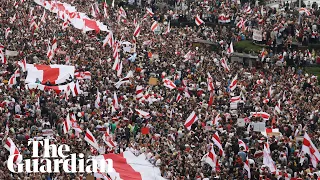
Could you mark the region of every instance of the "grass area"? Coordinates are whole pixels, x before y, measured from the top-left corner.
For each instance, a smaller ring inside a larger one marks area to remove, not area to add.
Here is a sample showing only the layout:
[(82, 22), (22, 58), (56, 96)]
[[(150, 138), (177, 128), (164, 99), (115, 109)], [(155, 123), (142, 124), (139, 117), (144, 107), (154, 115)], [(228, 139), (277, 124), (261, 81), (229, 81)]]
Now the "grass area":
[(315, 75), (319, 77), (320, 75), (320, 66), (315, 66), (311, 67), (306, 67), (305, 70), (307, 73)]
[[(318, 81), (319, 79), (320, 80), (320, 66), (314, 66), (310, 67), (305, 67), (305, 71), (306, 73), (314, 75), (318, 77)], [(320, 85), (320, 81), (319, 81), (319, 85)]]
[(253, 44), (251, 40), (246, 40), (244, 41), (240, 41), (235, 43), (234, 48), (237, 51), (241, 53), (243, 52), (246, 53), (253, 52), (260, 53), (260, 52), (262, 49), (263, 48), (257, 45)]

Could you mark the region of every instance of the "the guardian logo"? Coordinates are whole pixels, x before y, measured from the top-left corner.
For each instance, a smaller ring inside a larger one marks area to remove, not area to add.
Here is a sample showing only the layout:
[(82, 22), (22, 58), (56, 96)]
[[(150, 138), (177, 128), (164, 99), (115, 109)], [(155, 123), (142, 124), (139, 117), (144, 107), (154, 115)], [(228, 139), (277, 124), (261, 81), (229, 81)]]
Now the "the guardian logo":
[[(84, 172), (91, 173), (105, 173), (112, 172), (113, 168), (113, 161), (110, 159), (88, 159), (84, 163), (84, 153), (74, 154), (76, 153), (67, 155), (70, 151), (70, 147), (64, 143), (58, 147), (54, 144), (50, 144), (49, 139), (45, 139), (42, 141), (28, 141), (28, 147), (31, 143), (33, 147), (33, 153), (31, 159), (27, 159), (21, 162), (17, 161), (17, 159), (22, 159), (21, 155), (16, 154), (10, 155), (7, 164), (9, 170), (14, 173), (19, 173), (26, 172), (30, 173), (34, 172), (47, 173), (60, 173), (60, 165), (62, 165), (64, 171), (68, 173), (77, 173), (75, 172), (84, 173)], [(43, 146), (44, 150), (42, 158), (39, 155), (39, 145)]]

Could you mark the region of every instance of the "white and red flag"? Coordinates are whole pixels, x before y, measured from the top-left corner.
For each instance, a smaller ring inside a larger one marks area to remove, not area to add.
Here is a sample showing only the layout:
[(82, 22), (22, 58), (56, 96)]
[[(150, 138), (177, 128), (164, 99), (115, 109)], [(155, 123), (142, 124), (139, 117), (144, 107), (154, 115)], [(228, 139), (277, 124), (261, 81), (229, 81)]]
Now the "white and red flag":
[(305, 13), (308, 17), (309, 16), (311, 15), (311, 12), (306, 8), (300, 8), (299, 11), (300, 15), (301, 14)]
[(15, 78), (16, 77), (20, 77), (21, 73), (19, 68), (17, 68), (14, 73)]
[(141, 29), (140, 25), (138, 23), (137, 25), (134, 32), (134, 37), (138, 37), (140, 35)]
[(140, 156), (136, 156), (130, 151), (124, 151), (123, 153), (119, 154), (110, 153), (97, 156), (93, 157), (95, 159), (99, 162), (104, 162), (100, 160), (105, 160), (105, 167), (108, 167), (107, 163), (110, 158), (113, 163), (113, 167), (107, 174), (102, 171), (100, 172), (94, 173), (94, 177), (99, 178), (102, 180), (165, 180), (165, 178), (161, 177), (161, 173), (159, 167), (154, 166), (146, 159), (145, 155), (141, 154)]
[(43, 14), (41, 18), (41, 22), (45, 23), (46, 15), (46, 11), (45, 8)]
[(158, 25), (158, 21), (154, 21), (152, 25), (151, 26), (151, 31), (153, 31), (153, 32), (157, 29)]
[(248, 158), (246, 158), (246, 161), (244, 163), (244, 168), (247, 172), (248, 176), (248, 179), (251, 179), (251, 175), (250, 166)]
[(125, 83), (130, 83), (130, 78), (134, 77), (133, 76), (133, 72), (131, 71), (129, 71), (126, 76), (127, 77), (125, 77), (121, 79), (116, 83), (115, 84), (115, 85), (118, 90), (120, 86)]
[(224, 150), (223, 149), (222, 144), (220, 140), (220, 138), (218, 134), (218, 132), (215, 132), (212, 137), (212, 140), (217, 147), (219, 148), (219, 152), (220, 156), (225, 156)]
[(171, 90), (176, 88), (176, 86), (173, 81), (172, 81), (168, 79), (163, 79), (164, 86), (169, 88)]
[(249, 148), (248, 147), (242, 140), (238, 139), (238, 144), (240, 149), (241, 147), (245, 150), (243, 151), (247, 151), (248, 153)]
[(138, 85), (136, 88), (136, 99), (139, 100), (143, 97), (143, 92), (144, 90), (143, 86)]
[(221, 58), (220, 61), (221, 64), (225, 71), (228, 72), (230, 71), (229, 67), (225, 58)]
[(222, 119), (219, 112), (215, 117), (213, 121), (213, 126), (214, 124), (217, 128), (219, 125), (219, 121)]
[(230, 91), (232, 91), (237, 87), (237, 83), (238, 79), (237, 81), (238, 75), (236, 75), (232, 80), (230, 83), (229, 87)]
[(272, 129), (274, 128), (266, 128), (265, 130), (261, 132), (261, 134), (267, 137), (268, 137), (268, 134), (273, 133), (280, 133), (279, 129), (277, 128)]
[(311, 140), (310, 136), (306, 133), (305, 134), (303, 139), (301, 153), (305, 153), (309, 155), (312, 163), (313, 167), (316, 168), (320, 160), (320, 154), (317, 148), (313, 143)]
[(181, 93), (177, 94), (176, 101), (176, 102), (180, 102), (182, 100), (182, 96), (179, 94)]
[(246, 26), (245, 25), (246, 22), (241, 16), (240, 21), (235, 25), (240, 29), (241, 29)]
[(94, 7), (92, 3), (90, 10), (91, 12), (91, 16), (95, 18), (98, 16)]
[(152, 9), (148, 8), (147, 9), (146, 7), (147, 14), (149, 14), (151, 18), (154, 14), (153, 12)]
[(221, 14), (219, 14), (218, 18), (218, 22), (223, 23), (230, 23), (231, 21), (230, 15), (228, 13), (227, 15), (223, 13)]
[(122, 73), (123, 67), (123, 61), (119, 61), (118, 66), (116, 68), (118, 78), (119, 76), (120, 78)]
[(268, 92), (267, 97), (268, 98), (270, 99), (272, 96), (272, 91), (273, 93), (272, 88), (272, 84), (269, 88)]
[(96, 149), (99, 150), (99, 146), (97, 141), (93, 135), (89, 130), (90, 129), (86, 129), (86, 131), (84, 139), (86, 142)]
[(274, 161), (273, 162), (272, 158), (270, 154), (270, 151), (269, 146), (268, 148), (265, 144), (264, 146), (263, 155), (263, 164), (267, 166), (272, 173), (277, 171), (276, 167)]
[(55, 84), (59, 84), (67, 82), (70, 78), (74, 78), (74, 74), (75, 68), (74, 66), (60, 65), (42, 65), (30, 64), (26, 64), (27, 72), (27, 76), (25, 82), (28, 83), (34, 83), (38, 80), (43, 84), (49, 82), (53, 85)]
[(107, 133), (106, 131), (102, 137), (103, 140), (109, 148), (113, 148), (116, 147), (116, 143), (111, 139), (113, 138), (109, 135), (108, 130)]
[(10, 23), (13, 24), (16, 19), (16, 12), (13, 17), (10, 17)]
[(19, 2), (15, 1), (14, 3), (14, 7), (17, 8), (19, 4)]
[(11, 33), (12, 33), (11, 29), (9, 28), (11, 27), (9, 27), (5, 29), (5, 39), (7, 39), (10, 32)]
[(95, 108), (99, 109), (101, 104), (100, 103), (100, 93), (97, 88), (97, 93), (95, 103)]
[(227, 54), (231, 54), (234, 53), (233, 44), (232, 42), (231, 42), (227, 50)]
[(24, 58), (18, 63), (20, 67), (21, 67), (23, 72), (26, 72), (27, 70), (26, 63), (27, 65), (26, 61), (26, 57)]
[(260, 117), (265, 120), (269, 120), (270, 116), (271, 115), (265, 112), (251, 112), (251, 116), (254, 117)]
[(111, 47), (113, 47), (114, 43), (113, 33), (111, 32), (109, 32), (109, 33), (106, 37), (103, 42), (103, 46), (104, 48), (107, 44)]
[(66, 119), (65, 117), (63, 124), (63, 128), (64, 134), (67, 134), (71, 128), (72, 126), (70, 119), (70, 116), (68, 112)]
[(214, 93), (212, 92), (210, 92), (209, 100), (208, 103), (208, 107), (212, 106), (214, 98)]
[(166, 30), (164, 34), (166, 35), (167, 34), (171, 31), (170, 26), (170, 20), (167, 25), (167, 26)]
[(79, 81), (75, 81), (77, 82), (73, 84), (75, 85), (72, 87), (71, 88), (72, 93), (74, 97), (80, 94), (82, 94), (82, 90), (80, 88)]
[(218, 161), (218, 157), (215, 153), (213, 145), (211, 143), (210, 148), (210, 150), (205, 159), (206, 164), (207, 163), (214, 169), (219, 166)]
[(212, 77), (208, 71), (207, 76), (208, 74), (207, 81), (208, 91), (211, 92), (215, 91), (214, 90), (213, 78)]
[(193, 123), (194, 124), (198, 119), (198, 118), (195, 112), (193, 111), (189, 116), (185, 122), (184, 125), (188, 130), (190, 130)]
[(120, 7), (118, 13), (119, 13), (119, 17), (121, 17), (126, 18), (127, 16), (127, 15), (124, 9), (122, 8), (124, 7)]
[(15, 74), (14, 73), (8, 81), (8, 85), (13, 85), (17, 84), (17, 82)]
[[(76, 133), (80, 133), (83, 132), (81, 128), (77, 122), (76, 119), (75, 115), (74, 114), (72, 115), (70, 121), (71, 119), (71, 125), (73, 129), (74, 129)], [(81, 112), (81, 115), (84, 116), (84, 112)]]
[(34, 30), (33, 31), (39, 28), (33, 17), (32, 18), (30, 22), (30, 29)]
[(279, 115), (281, 112), (281, 102), (279, 98), (277, 105), (275, 106), (275, 110)]
[(196, 15), (195, 20), (196, 25), (199, 26), (205, 22), (199, 17), (201, 16), (197, 15)]
[(54, 37), (51, 43), (51, 47), (52, 47), (51, 49), (55, 54), (57, 50), (57, 40), (55, 36)]
[(145, 119), (152, 117), (149, 115), (151, 114), (142, 110), (136, 109), (135, 110), (138, 114), (140, 117), (145, 118), (147, 118)]
[(19, 151), (18, 149), (10, 137), (7, 137), (6, 141), (5, 142), (4, 146), (9, 152), (10, 150), (10, 156), (15, 155), (14, 159), (13, 157), (13, 161), (15, 164), (19, 164), (23, 159), (22, 156)]
[(194, 59), (195, 53), (190, 50), (184, 55), (185, 60), (182, 61), (185, 62), (191, 60), (193, 57)]
[(84, 79), (89, 79), (90, 81), (91, 77), (91, 72), (87, 71), (83, 71), (85, 72), (76, 72), (75, 71), (74, 76), (76, 79), (81, 79), (79, 80)]
[(251, 14), (252, 12), (252, 8), (251, 10), (250, 4), (245, 10), (245, 11), (247, 14)]
[(241, 97), (239, 96), (235, 96), (230, 98), (230, 103), (237, 103), (241, 101)]
[(115, 111), (119, 109), (119, 105), (117, 96), (116, 92), (114, 92), (114, 96), (112, 102), (112, 112), (117, 112)]
[(105, 18), (109, 18), (108, 11), (107, 10), (108, 6), (106, 2), (106, 0), (103, 2), (104, 18), (105, 16)]

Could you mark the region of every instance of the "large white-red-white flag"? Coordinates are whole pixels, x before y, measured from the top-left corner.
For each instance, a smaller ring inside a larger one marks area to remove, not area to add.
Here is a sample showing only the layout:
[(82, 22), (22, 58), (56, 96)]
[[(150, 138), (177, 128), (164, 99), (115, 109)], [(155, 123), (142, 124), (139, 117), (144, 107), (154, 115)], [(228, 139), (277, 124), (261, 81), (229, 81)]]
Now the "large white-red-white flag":
[(53, 85), (55, 84), (59, 84), (67, 82), (69, 80), (74, 78), (74, 74), (75, 68), (74, 66), (58, 65), (42, 65), (26, 64), (27, 72), (27, 76), (25, 82), (28, 83), (34, 83), (38, 80), (43, 84), (47, 83), (48, 82)]
[(111, 159), (113, 162), (113, 166), (111, 170), (108, 169), (108, 174), (103, 172), (94, 173), (94, 177), (106, 180), (122, 180), (120, 179), (127, 180), (166, 180), (165, 178), (161, 177), (161, 173), (159, 167), (152, 165), (148, 160), (145, 154), (143, 152), (140, 156), (136, 156), (130, 151), (124, 151), (123, 153), (119, 154), (110, 153), (96, 156), (92, 158), (100, 162), (105, 159), (106, 164), (103, 166), (107, 167), (108, 159)]
[(305, 153), (309, 155), (312, 163), (313, 167), (316, 168), (320, 160), (320, 154), (317, 148), (313, 143), (311, 140), (310, 136), (306, 133), (305, 134), (303, 139), (301, 153)]
[(198, 119), (198, 118), (195, 112), (193, 111), (189, 116), (185, 122), (184, 125), (188, 130), (190, 130), (193, 123), (194, 124)]

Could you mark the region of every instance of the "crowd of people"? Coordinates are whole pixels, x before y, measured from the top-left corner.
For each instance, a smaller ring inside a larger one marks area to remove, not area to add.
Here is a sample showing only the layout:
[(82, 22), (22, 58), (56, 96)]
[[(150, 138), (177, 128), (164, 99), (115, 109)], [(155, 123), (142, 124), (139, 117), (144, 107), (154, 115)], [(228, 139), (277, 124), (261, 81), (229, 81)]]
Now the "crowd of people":
[[(299, 18), (297, 14), (289, 14), (293, 7), (284, 10), (252, 5), (249, 13), (249, 4), (243, 5), (233, 1), (178, 1), (179, 8), (175, 9), (170, 6), (158, 6), (157, 2), (151, 1), (136, 3), (114, 2), (114, 8), (110, 3), (107, 9), (108, 17), (102, 10), (102, 3), (88, 0), (60, 0), (76, 7), (78, 11), (91, 15), (93, 4), (97, 3), (101, 9), (96, 18), (108, 26), (113, 33), (115, 39), (135, 44), (133, 52), (120, 51), (123, 68), (120, 77), (113, 69), (113, 52), (110, 47), (101, 45), (108, 32), (82, 31), (70, 26), (63, 28), (63, 22), (55, 14), (48, 11), (44, 22), (40, 22), (44, 9), (32, 0), (15, 1), (7, 0), (0, 3), (0, 41), (6, 50), (17, 51), (19, 55), (7, 57), (7, 64), (1, 64), (0, 109), (0, 137), (4, 142), (7, 137), (11, 138), (25, 159), (32, 155), (32, 147), (28, 146), (28, 140), (41, 137), (43, 130), (50, 129), (53, 133), (51, 141), (56, 144), (70, 144), (72, 153), (85, 153), (87, 158), (92, 155), (123, 152), (129, 149), (137, 155), (144, 153), (150, 162), (160, 168), (162, 177), (173, 180), (184, 179), (196, 180), (205, 179), (318, 179), (318, 168), (313, 167), (310, 159), (306, 154), (304, 162), (300, 163), (301, 138), (306, 131), (317, 148), (320, 144), (320, 131), (318, 130), (320, 101), (320, 90), (317, 77), (303, 71), (302, 65), (319, 63), (317, 49), (302, 51), (295, 50), (290, 46), (294, 40), (306, 45), (319, 42), (317, 32), (320, 18), (312, 13), (316, 10), (310, 10), (311, 16), (304, 14)], [(80, 80), (81, 95), (67, 98), (52, 91), (31, 90), (26, 88), (24, 80), (27, 74), (22, 72), (15, 85), (8, 85), (8, 80), (17, 68), (21, 68), (17, 63), (25, 57), (28, 64), (67, 64), (75, 66), (77, 72), (89, 71), (92, 79)], [(263, 33), (263, 41), (267, 46), (265, 55), (259, 55), (260, 67), (249, 67), (239, 62), (232, 62), (227, 50), (232, 43), (246, 39), (252, 39), (252, 32), (254, 28), (262, 29)], [(0, 145), (0, 179), (80, 179), (86, 177), (78, 173), (72, 174), (11, 173), (6, 166), (9, 151)], [(95, 150), (82, 140), (84, 135), (73, 130), (66, 134), (63, 131), (63, 123), (68, 114), (74, 114), (81, 129), (89, 129), (97, 139), (101, 149)], [(179, 21), (179, 16), (187, 16), (192, 22), (197, 14), (206, 22), (217, 22), (214, 26), (203, 24), (201, 26), (171, 27), (170, 32), (165, 33), (169, 22)], [(263, 163), (263, 156), (260, 155), (267, 141), (270, 145), (270, 151), (277, 170), (274, 174)], [(279, 130), (279, 134), (269, 137), (256, 130), (254, 124), (258, 122), (265, 122), (265, 127)], [(214, 167), (204, 161), (204, 157), (212, 146), (218, 154), (218, 164)], [(47, 56), (48, 44), (55, 36), (57, 40), (59, 50), (50, 62)], [(215, 52), (206, 46), (195, 47), (193, 43), (197, 38), (213, 42), (219, 45)], [(103, 141), (101, 128), (108, 129), (117, 147), (110, 148)], [(219, 148), (212, 145), (212, 135), (218, 132), (225, 155), (219, 154)], [(136, 88), (141, 85), (145, 96), (158, 96), (155, 101), (137, 99)], [(183, 125), (193, 110), (197, 115), (198, 119), (189, 130)], [(116, 89), (115, 84), (130, 71), (134, 72), (129, 82)], [(250, 116), (250, 112), (267, 112), (270, 116), (269, 120)], [(175, 89), (166, 88), (161, 81), (165, 78), (170, 79), (177, 85)], [(218, 18), (221, 13), (228, 14), (231, 18), (231, 23), (221, 23)], [(133, 38), (136, 20), (140, 22), (141, 28), (140, 36)], [(116, 92), (120, 106), (116, 111), (112, 110), (114, 92)], [(155, 20), (160, 23), (159, 32), (154, 33), (149, 29)], [(241, 96), (236, 108), (230, 107), (230, 98)], [(119, 21), (118, 17), (119, 9), (122, 5), (128, 15)], [(213, 91), (209, 91), (207, 85), (208, 74), (212, 75)], [(150, 113), (150, 117), (146, 118), (136, 113), (135, 108)], [(237, 75), (237, 88), (230, 90), (230, 82)], [(251, 176), (244, 168), (245, 159), (249, 159)], [(33, 31), (30, 27), (33, 16), (39, 27)], [(96, 108), (97, 91), (101, 93), (100, 107)], [(239, 148), (238, 140), (242, 140), (250, 149)], [(151, 8), (155, 15), (145, 17), (147, 7)], [(150, 77), (158, 79), (157, 86), (149, 83)], [(219, 61), (223, 58), (227, 60), (228, 68), (224, 67)], [(240, 28), (236, 26), (242, 18), (245, 22)], [(246, 119), (244, 126), (238, 124), (239, 119)], [(280, 101), (280, 112), (274, 110)], [(293, 66), (288, 66), (288, 60), (294, 61)], [(140, 133), (145, 128), (149, 129), (149, 133)], [(5, 129), (9, 123), (9, 132)]]

